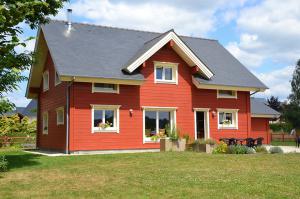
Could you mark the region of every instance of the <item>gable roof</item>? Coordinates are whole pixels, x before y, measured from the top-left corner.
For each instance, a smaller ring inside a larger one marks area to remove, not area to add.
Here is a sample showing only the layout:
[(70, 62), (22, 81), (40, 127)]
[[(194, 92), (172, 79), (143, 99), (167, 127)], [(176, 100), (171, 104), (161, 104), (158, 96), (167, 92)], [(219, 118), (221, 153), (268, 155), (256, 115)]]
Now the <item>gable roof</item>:
[(265, 99), (261, 98), (251, 98), (251, 111), (252, 117), (261, 117), (274, 118), (278, 118), (280, 115), (280, 113), (276, 111), (267, 105), (267, 103)]
[(136, 55), (132, 58), (130, 60), (128, 65), (126, 65), (125, 70), (131, 73), (132, 72), (136, 69), (144, 62), (165, 45), (169, 42), (171, 41), (174, 43), (172, 47), (178, 54), (180, 56), (185, 60), (188, 65), (193, 66), (197, 66), (203, 75), (207, 78), (212, 78), (213, 74), (191, 50), (176, 34), (173, 29), (172, 29), (160, 35), (149, 41), (145, 42), (141, 49), (138, 50)]
[(34, 100), (31, 100), (27, 106), (26, 106), (22, 112), (22, 115), (29, 117), (36, 117), (37, 115), (37, 100), (33, 99)]
[[(205, 70), (204, 74), (194, 77), (195, 81), (202, 85), (217, 85), (243, 87), (251, 88), (253, 90), (263, 90), (268, 88), (250, 72), (221, 45), (215, 40), (206, 39), (182, 36), (179, 36), (172, 30), (162, 34), (160, 33), (132, 30), (79, 23), (72, 23), (72, 27), (69, 32), (66, 23), (67, 22), (54, 20), (47, 24), (41, 26), (39, 35), (42, 35), (51, 55), (56, 70), (61, 77), (63, 81), (71, 81), (71, 77), (94, 78), (99, 78), (115, 80), (130, 80), (143, 82), (144, 78), (139, 72), (139, 70), (127, 70), (129, 65), (135, 61), (169, 34), (177, 37), (191, 53), (199, 62), (202, 68), (202, 72)], [(31, 85), (34, 78), (30, 78), (28, 87), (38, 87), (39, 83), (37, 82), (33, 85)], [(39, 67), (32, 66), (31, 73), (36, 75)]]

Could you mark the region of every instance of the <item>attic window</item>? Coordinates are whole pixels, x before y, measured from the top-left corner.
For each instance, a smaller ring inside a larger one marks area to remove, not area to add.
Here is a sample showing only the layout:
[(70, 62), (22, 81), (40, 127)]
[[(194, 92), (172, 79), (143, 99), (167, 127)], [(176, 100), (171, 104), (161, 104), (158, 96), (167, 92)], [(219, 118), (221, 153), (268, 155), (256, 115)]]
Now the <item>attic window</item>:
[(237, 91), (231, 90), (218, 90), (217, 93), (217, 98), (237, 98)]
[(93, 83), (92, 93), (93, 92), (97, 92), (112, 93), (119, 93), (119, 86), (118, 84), (114, 84), (98, 83)]
[(55, 86), (56, 86), (61, 83), (60, 77), (59, 76), (57, 72), (55, 72)]
[(178, 79), (177, 74), (178, 64), (174, 63), (160, 62), (154, 62), (154, 69), (155, 79), (155, 83), (163, 83), (176, 84), (178, 83)]
[(46, 70), (43, 74), (43, 90), (44, 92), (48, 90), (49, 90), (49, 72), (47, 71)]

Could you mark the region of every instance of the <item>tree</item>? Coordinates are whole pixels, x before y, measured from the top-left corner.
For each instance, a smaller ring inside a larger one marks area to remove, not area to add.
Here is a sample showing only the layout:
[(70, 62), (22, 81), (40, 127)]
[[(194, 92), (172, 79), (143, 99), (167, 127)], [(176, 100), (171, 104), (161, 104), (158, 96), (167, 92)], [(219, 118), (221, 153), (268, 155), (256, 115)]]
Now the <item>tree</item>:
[(7, 101), (3, 103), (3, 94), (7, 92), (12, 91), (18, 88), (18, 83), (27, 79), (21, 72), (29, 68), (33, 60), (33, 55), (29, 52), (16, 52), (17, 47), (26, 47), (26, 41), (33, 38), (28, 38), (24, 40), (20, 39), (20, 35), (23, 33), (23, 29), (21, 25), (23, 22), (32, 29), (36, 28), (41, 24), (47, 23), (49, 19), (48, 15), (55, 15), (58, 13), (58, 9), (62, 7), (67, 0), (0, 0), (0, 104), (5, 105)]
[(293, 128), (300, 129), (300, 106), (298, 104), (294, 103), (290, 103), (284, 107), (284, 111), (283, 113), (285, 120), (290, 122), (292, 124)]
[(293, 73), (293, 77), (291, 82), (292, 92), (289, 96), (289, 98), (291, 101), (291, 103), (293, 103), (299, 106), (300, 106), (300, 59), (299, 59), (296, 65), (295, 69)]
[(281, 103), (278, 98), (279, 97), (272, 96), (271, 97), (267, 99), (268, 106), (269, 106), (275, 110), (279, 112), (280, 112), (281, 108)]

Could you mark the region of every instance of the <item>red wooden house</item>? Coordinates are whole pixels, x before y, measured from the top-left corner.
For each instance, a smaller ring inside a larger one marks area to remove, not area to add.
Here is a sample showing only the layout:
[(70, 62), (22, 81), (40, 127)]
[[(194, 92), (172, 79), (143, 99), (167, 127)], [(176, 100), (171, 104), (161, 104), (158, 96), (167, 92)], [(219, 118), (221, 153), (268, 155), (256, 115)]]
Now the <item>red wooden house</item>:
[(152, 137), (164, 132), (167, 125), (180, 129), (181, 135), (188, 134), (192, 139), (205, 138), (211, 138), (216, 139), (234, 137), (238, 138), (255, 137), (264, 137), (264, 142), (269, 144), (269, 129), (268, 122), (270, 118), (276, 117), (278, 113), (266, 106), (264, 102), (250, 97), (252, 93), (265, 91), (267, 87), (250, 72), (221, 45), (215, 40), (181, 36), (177, 35), (173, 29), (162, 34), (157, 33), (75, 23), (67, 25), (62, 21), (51, 21), (50, 23), (39, 28), (35, 51), (37, 58), (31, 69), (27, 90), (26, 97), (38, 100), (38, 123), (37, 146), (42, 149), (58, 150), (70, 153), (85, 151), (112, 150), (136, 150), (155, 149), (159, 148), (159, 141), (153, 141)]

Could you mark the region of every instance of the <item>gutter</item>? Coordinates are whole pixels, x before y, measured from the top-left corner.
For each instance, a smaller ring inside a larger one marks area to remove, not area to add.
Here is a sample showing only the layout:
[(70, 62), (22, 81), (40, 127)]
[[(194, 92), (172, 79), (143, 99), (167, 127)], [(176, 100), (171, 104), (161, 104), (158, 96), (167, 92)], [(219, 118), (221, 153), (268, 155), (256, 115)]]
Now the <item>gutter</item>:
[(69, 106), (70, 102), (70, 88), (72, 85), (75, 79), (75, 77), (73, 77), (71, 82), (67, 85), (66, 92), (66, 154), (69, 154), (69, 130), (70, 132), (69, 123), (69, 114), (70, 104)]

